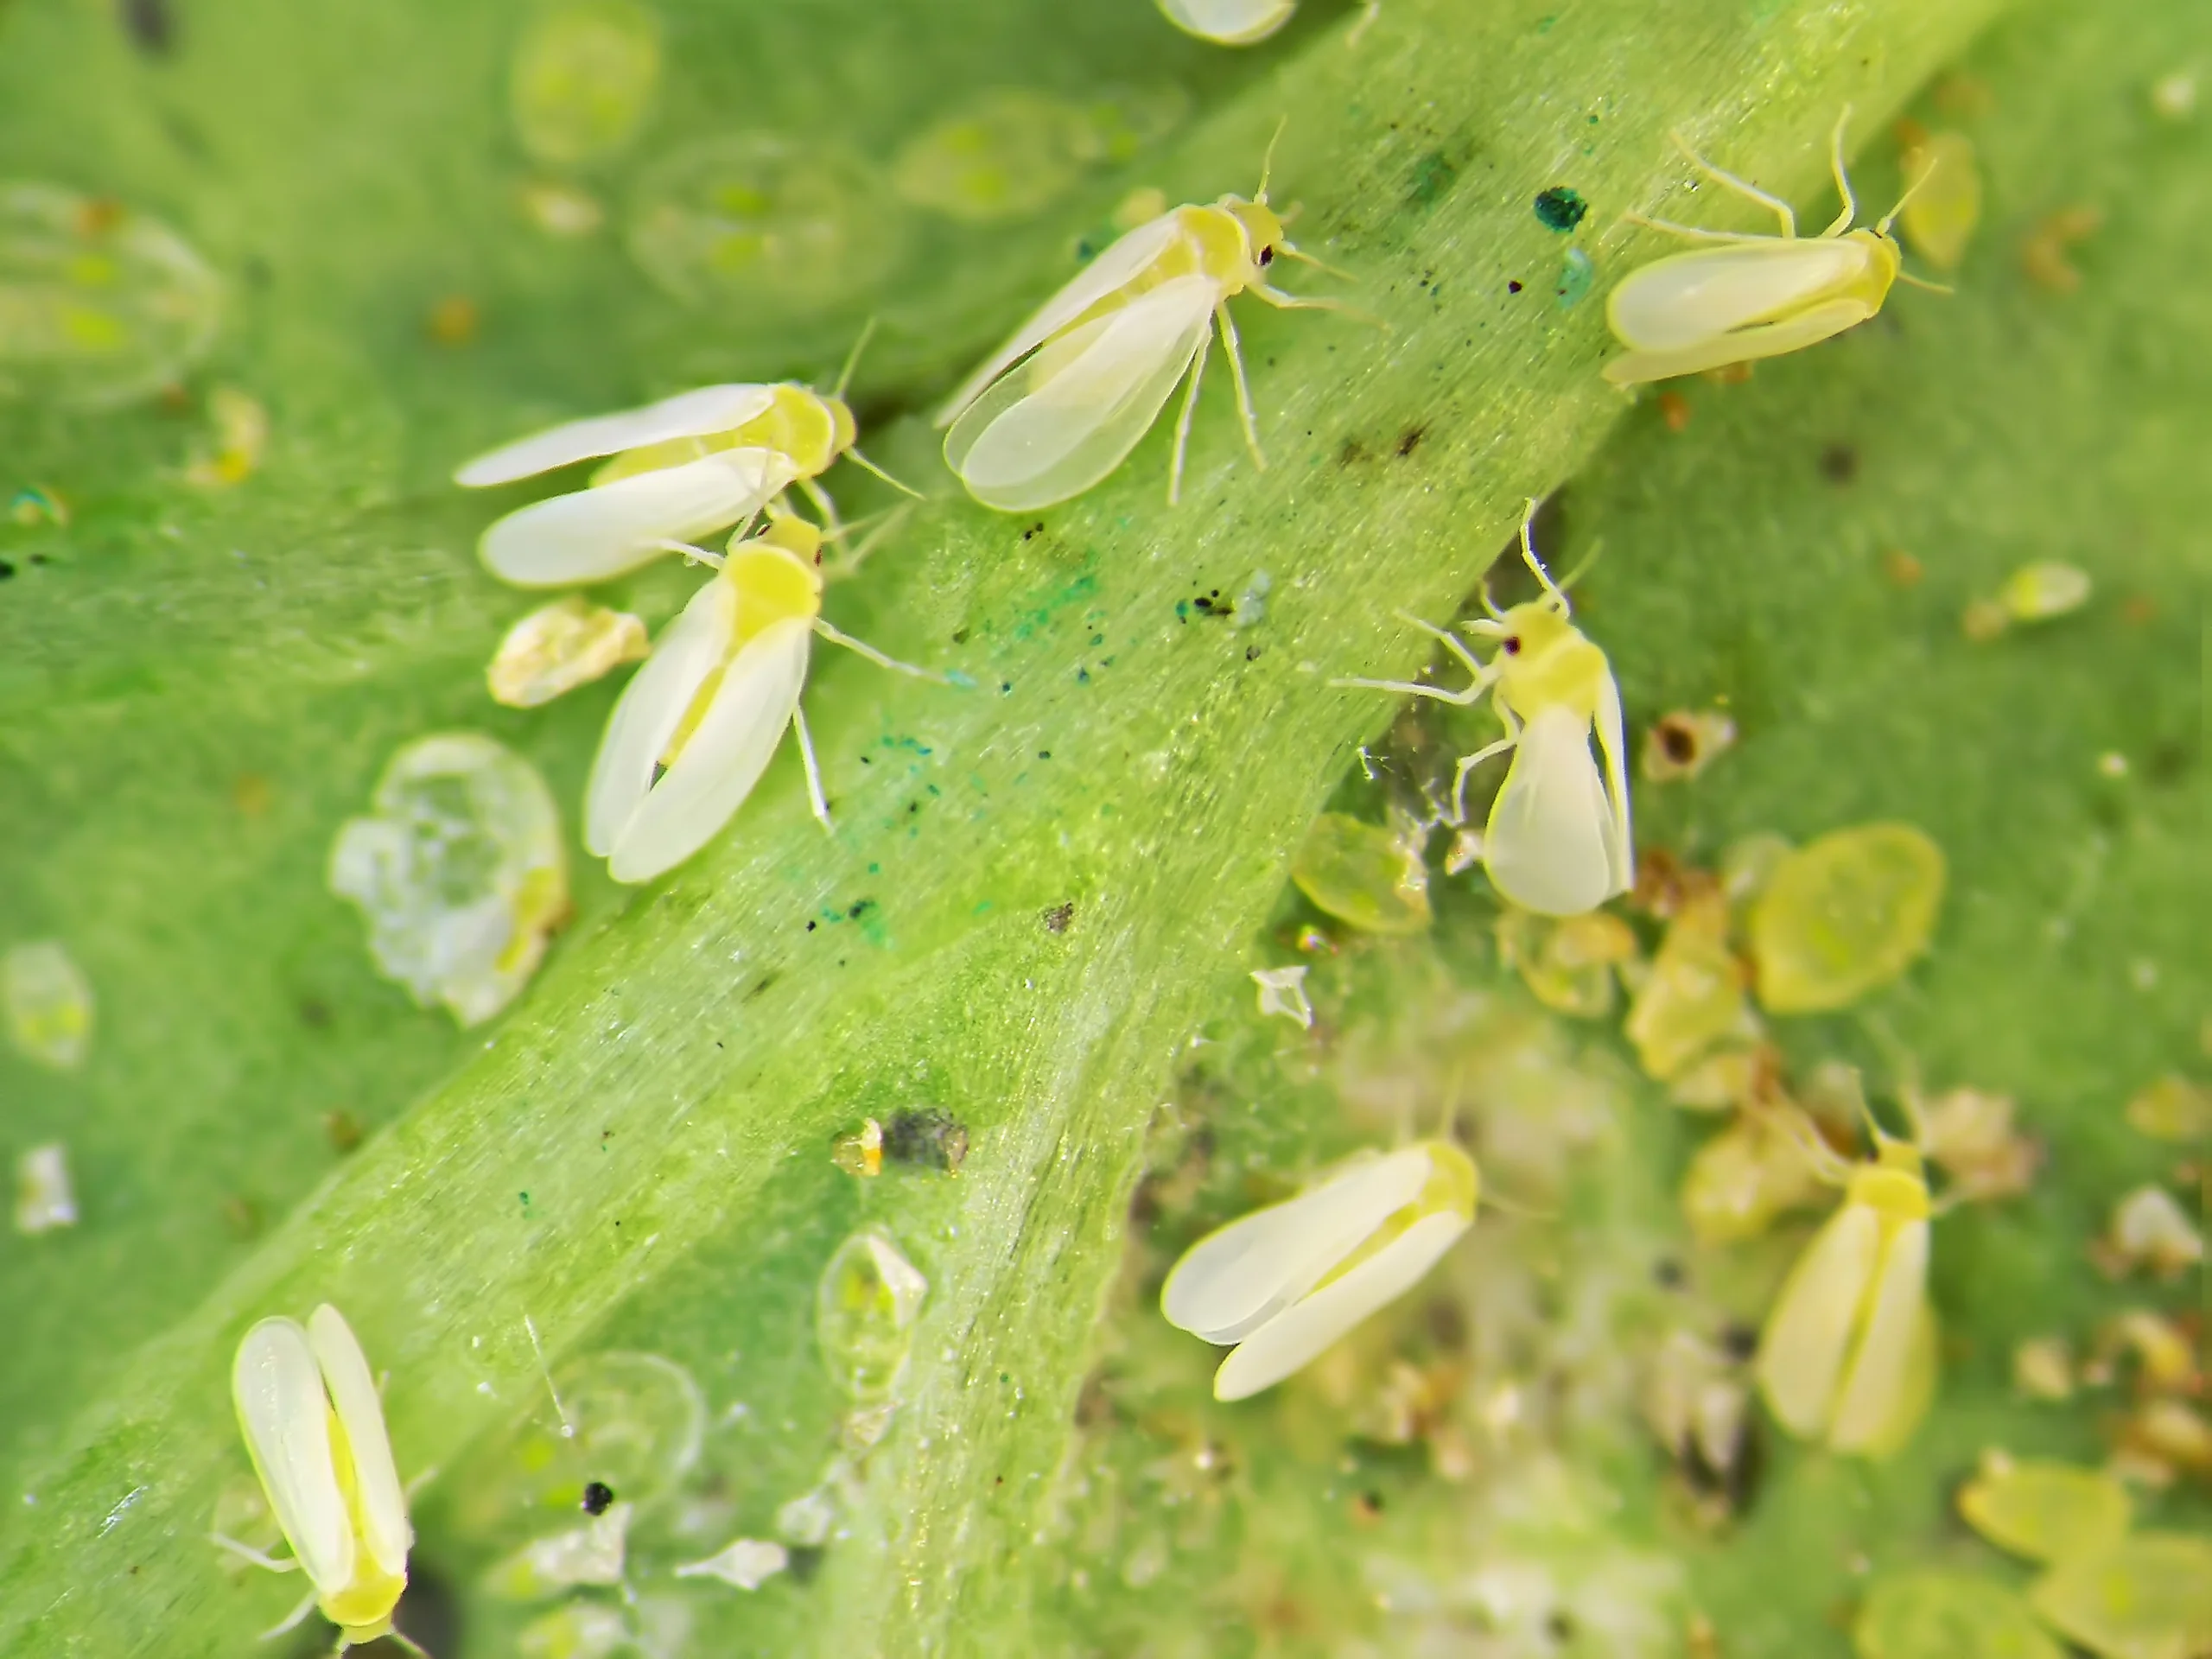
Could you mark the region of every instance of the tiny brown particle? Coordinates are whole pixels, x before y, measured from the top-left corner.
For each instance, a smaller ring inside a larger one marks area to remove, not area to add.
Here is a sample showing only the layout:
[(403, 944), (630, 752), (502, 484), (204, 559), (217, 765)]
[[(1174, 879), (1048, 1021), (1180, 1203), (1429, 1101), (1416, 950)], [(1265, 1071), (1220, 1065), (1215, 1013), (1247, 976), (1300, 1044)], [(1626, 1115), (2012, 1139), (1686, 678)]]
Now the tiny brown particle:
[(428, 327), (432, 339), (442, 345), (454, 346), (468, 344), (476, 336), (480, 318), (479, 309), (474, 302), (464, 296), (454, 295), (443, 297), (435, 303), (429, 315)]
[(1924, 576), (1924, 568), (1921, 561), (1904, 550), (1892, 548), (1885, 551), (1881, 556), (1883, 573), (1892, 584), (1903, 589), (1916, 586)]
[(1657, 399), (1657, 406), (1666, 426), (1672, 432), (1680, 433), (1687, 429), (1692, 419), (1692, 408), (1688, 399), (1677, 391), (1669, 391), (1661, 393)]

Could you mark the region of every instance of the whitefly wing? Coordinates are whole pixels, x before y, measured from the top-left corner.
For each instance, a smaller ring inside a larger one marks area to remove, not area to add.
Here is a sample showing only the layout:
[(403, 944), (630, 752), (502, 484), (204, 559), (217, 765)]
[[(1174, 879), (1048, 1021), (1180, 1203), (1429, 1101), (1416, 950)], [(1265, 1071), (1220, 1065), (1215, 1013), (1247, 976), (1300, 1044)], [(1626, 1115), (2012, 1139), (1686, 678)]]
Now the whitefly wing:
[(1896, 1418), (1898, 1403), (1907, 1392), (1914, 1346), (1924, 1320), (1930, 1233), (1929, 1223), (1923, 1218), (1900, 1224), (1881, 1253), (1862, 1327), (1836, 1405), (1828, 1441), (1837, 1451), (1859, 1452), (1873, 1448)]
[(566, 423), (497, 448), (463, 465), (454, 474), (455, 482), (466, 487), (479, 487), (512, 481), (583, 460), (606, 456), (666, 441), (730, 431), (767, 410), (773, 400), (775, 386), (753, 384), (724, 384), (696, 389), (639, 408)]
[(612, 711), (587, 785), (583, 836), (588, 851), (602, 858), (612, 853), (619, 835), (651, 789), (658, 761), (708, 678), (727, 658), (735, 635), (739, 605), (734, 586), (719, 574), (704, 584), (657, 643), (648, 660), (629, 683)]
[(1206, 338), (1218, 289), (1210, 278), (1179, 277), (1072, 331), (1047, 349), (1054, 360), (1041, 370), (1036, 362), (1001, 379), (963, 414), (946, 439), (946, 458), (977, 500), (1005, 511), (1027, 511), (1070, 499), (1114, 471), (1150, 427)]
[(1133, 229), (1109, 246), (1050, 298), (949, 398), (934, 420), (938, 428), (946, 427), (1006, 370), (1103, 299), (1127, 285), (1150, 267), (1183, 233), (1172, 212)]
[(1820, 1439), (1827, 1433), (1849, 1344), (1878, 1259), (1880, 1219), (1870, 1206), (1846, 1203), (1821, 1229), (1786, 1280), (1763, 1333), (1756, 1363), (1756, 1375), (1770, 1408), (1785, 1427), (1802, 1439)]
[(1699, 345), (1711, 337), (1777, 318), (1855, 278), (1864, 269), (1868, 257), (1863, 244), (1840, 238), (1761, 238), (1680, 253), (1638, 268), (1615, 287), (1607, 299), (1608, 321), (1620, 341), (1639, 350), (1666, 351)]
[(1418, 1282), (1471, 1224), (1467, 1217), (1447, 1211), (1424, 1217), (1373, 1256), (1261, 1325), (1222, 1363), (1213, 1386), (1217, 1399), (1235, 1401), (1261, 1391), (1297, 1371), (1366, 1319), (1400, 1296)]
[(1875, 308), (1859, 297), (1843, 297), (1812, 304), (1783, 320), (1719, 334), (1694, 344), (1663, 351), (1631, 351), (1606, 361), (1602, 376), (1612, 385), (1628, 386), (1700, 372), (1726, 365), (1783, 355), (1825, 340), (1862, 323), (1875, 315)]
[(232, 1381), (234, 1405), (250, 1454), (279, 1525), (303, 1569), (320, 1592), (335, 1592), (352, 1581), (355, 1560), (354, 1535), (338, 1482), (327, 1427), (327, 1402), (322, 1376), (306, 1331), (292, 1319), (270, 1317), (247, 1331), (235, 1356)]
[(803, 688), (813, 633), (810, 618), (792, 618), (772, 624), (747, 643), (730, 663), (703, 717), (664, 776), (652, 787), (614, 838), (608, 874), (619, 882), (650, 880), (688, 858), (721, 830), (753, 789), (789, 724)]
[(1580, 915), (1594, 908), (1614, 893), (1619, 822), (1591, 750), (1589, 721), (1570, 709), (1556, 705), (1539, 710), (1522, 728), (1505, 783), (1493, 804), (1484, 838), (1485, 871), (1500, 893), (1524, 909), (1554, 916)]
[(324, 1303), (311, 1313), (307, 1327), (308, 1339), (351, 1452), (363, 1521), (363, 1539), (377, 1565), (391, 1576), (403, 1575), (413, 1535), (383, 1415), (379, 1395), (364, 1353), (346, 1321), (334, 1307)]
[(1611, 874), (1610, 896), (1628, 891), (1633, 885), (1635, 877), (1624, 715), (1617, 683), (1609, 670), (1600, 675), (1596, 717), (1593, 728), (1604, 761), (1605, 789), (1612, 809), (1609, 823), (1607, 849)]
[(1296, 1198), (1253, 1212), (1205, 1237), (1179, 1261), (1162, 1289), (1161, 1307), (1170, 1323), (1217, 1344), (1238, 1342), (1301, 1295), (1374, 1232), (1384, 1219), (1417, 1198), (1430, 1173), (1429, 1154), (1418, 1147), (1359, 1163)]
[(770, 448), (745, 448), (715, 452), (695, 461), (538, 501), (499, 518), (485, 531), (479, 546), (482, 561), (497, 576), (523, 587), (563, 586), (605, 581), (666, 554), (665, 541), (687, 542), (752, 518), (796, 480), (798, 471), (789, 457)]

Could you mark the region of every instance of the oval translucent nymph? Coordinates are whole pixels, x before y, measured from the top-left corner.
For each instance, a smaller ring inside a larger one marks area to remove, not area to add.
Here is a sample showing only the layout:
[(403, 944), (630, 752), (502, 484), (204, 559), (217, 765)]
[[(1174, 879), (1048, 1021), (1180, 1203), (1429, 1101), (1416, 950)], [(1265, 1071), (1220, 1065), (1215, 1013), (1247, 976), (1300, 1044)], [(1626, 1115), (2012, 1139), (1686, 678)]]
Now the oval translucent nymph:
[(1364, 931), (1401, 935), (1426, 929), (1433, 918), (1427, 894), (1427, 874), (1418, 847), (1385, 827), (1340, 813), (1326, 811), (1317, 817), (1293, 861), (1290, 872), (1294, 883), (1318, 908)]
[(1786, 1014), (1844, 1008), (1902, 973), (1929, 944), (1944, 891), (1947, 868), (1942, 850), (1923, 832), (1908, 823), (1880, 823), (1834, 830), (1794, 851), (1778, 862), (1751, 912), (1750, 928), (1759, 1001), (1770, 1012)]
[(2053, 1561), (2102, 1549), (2126, 1535), (2132, 1522), (2133, 1504), (2126, 1490), (2106, 1472), (2050, 1460), (2012, 1458), (1995, 1452), (1985, 1452), (1980, 1470), (1959, 1491), (1956, 1503), (1962, 1517), (1992, 1543), (2031, 1560)]
[(1220, 1401), (1239, 1400), (1271, 1387), (1307, 1363), (1365, 1319), (1414, 1287), (1472, 1223), (1480, 1185), (1475, 1165), (1448, 1141), (1426, 1141), (1381, 1157), (1368, 1156), (1346, 1164), (1297, 1198), (1254, 1212), (1205, 1236), (1183, 1255), (1163, 1286), (1160, 1306), (1170, 1323), (1217, 1344), (1237, 1344), (1216, 1373), (1214, 1394)]
[(1157, 0), (1160, 10), (1177, 29), (1218, 45), (1240, 46), (1256, 43), (1281, 29), (1295, 12), (1297, 0)]
[(518, 709), (538, 706), (582, 685), (595, 681), (623, 663), (642, 659), (650, 651), (646, 631), (640, 619), (569, 594), (531, 612), (510, 626), (486, 669), (487, 685), (494, 702)]
[(1780, 236), (1713, 232), (1630, 213), (1634, 221), (1711, 245), (1662, 258), (1637, 269), (1613, 288), (1607, 302), (1608, 324), (1629, 352), (1604, 365), (1605, 378), (1624, 387), (1789, 353), (1844, 332), (1877, 315), (1902, 269), (1901, 252), (1889, 229), (1905, 200), (1871, 228), (1849, 229), (1857, 209), (1842, 160), (1848, 108), (1834, 131), (1833, 170), (1843, 205), (1840, 217), (1816, 238), (1798, 238), (1794, 213), (1786, 202), (1707, 162), (1676, 137), (1677, 147), (1702, 175), (1778, 215)]
[(282, 1316), (263, 1319), (245, 1333), (232, 1373), (233, 1399), (242, 1433), (273, 1512), (296, 1560), (315, 1586), (316, 1605), (341, 1631), (340, 1647), (373, 1640), (390, 1632), (391, 1612), (406, 1585), (406, 1563), (413, 1536), (386, 1433), (377, 1386), (358, 1342), (337, 1310), (327, 1304), (316, 1307), (305, 1326)]
[(653, 12), (628, 0), (569, 0), (538, 16), (526, 33), (513, 60), (510, 84), (511, 112), (524, 149), (540, 161), (568, 165), (620, 151), (635, 134), (651, 105), (659, 80), (662, 54), (659, 21)]
[(569, 887), (558, 813), (548, 788), (530, 763), (487, 736), (458, 733), (434, 734), (408, 745), (392, 757), (378, 783), (372, 815), (346, 821), (332, 848), (327, 879), (333, 892), (357, 905), (368, 925), (370, 950), (385, 975), (405, 986), (420, 1004), (442, 1003), (464, 1027), (490, 1018), (518, 995), (542, 959), (552, 931), (569, 913)]
[(563, 1409), (559, 1421), (532, 1414), (474, 1449), (448, 1482), (459, 1524), (475, 1535), (501, 1534), (520, 1523), (534, 1532), (553, 1522), (572, 1526), (594, 1481), (640, 1511), (649, 1510), (674, 1491), (699, 1461), (708, 1427), (707, 1402), (690, 1372), (674, 1360), (658, 1353), (613, 1349), (564, 1360), (550, 1374), (554, 1391)]
[(852, 1401), (865, 1405), (890, 1400), (904, 1375), (911, 1351), (916, 1322), (929, 1287), (927, 1281), (884, 1230), (870, 1227), (852, 1235), (834, 1253), (817, 1284), (816, 1337), (823, 1363), (830, 1377)]
[(2037, 1624), (2031, 1609), (2015, 1591), (1994, 1580), (1952, 1572), (1910, 1571), (1884, 1575), (1872, 1585), (1851, 1630), (1857, 1659), (2065, 1659), (2062, 1649)]
[(1760, 1389), (1775, 1417), (1790, 1433), (1843, 1452), (1887, 1457), (1908, 1439), (1932, 1400), (1938, 1357), (1936, 1324), (1926, 1294), (1931, 1206), (1919, 1154), (1908, 1144), (1884, 1136), (1878, 1140), (1876, 1160), (1850, 1169), (1843, 1203), (1815, 1234), (1785, 1281), (1763, 1330), (1755, 1370)]
[(2072, 1642), (2103, 1659), (2194, 1659), (2212, 1646), (2212, 1539), (2175, 1532), (2139, 1532), (2125, 1536), (2106, 1548), (2060, 1560), (2031, 1589), (2029, 1599), (2037, 1613)]
[(222, 283), (205, 260), (168, 226), (108, 199), (81, 195), (55, 185), (0, 183), (0, 403), (16, 399), (88, 408), (112, 408), (153, 394), (173, 383), (204, 355), (217, 333), (222, 305)]
[(564, 586), (609, 580), (715, 531), (752, 520), (793, 486), (806, 493), (834, 527), (836, 517), (814, 480), (852, 448), (857, 429), (843, 399), (790, 383), (721, 385), (702, 388), (629, 410), (567, 423), (495, 449), (462, 466), (454, 477), (465, 488), (509, 483), (585, 460), (605, 458), (585, 489), (539, 500), (497, 519), (481, 536), (479, 555), (494, 575), (521, 587)]
[(1953, 270), (1960, 264), (1982, 212), (1982, 186), (1974, 145), (1965, 135), (1954, 131), (1936, 132), (1909, 148), (1901, 159), (1901, 170), (1910, 192), (1899, 217), (1904, 236), (1916, 251), (1940, 270)]
[(9, 1040), (20, 1053), (42, 1065), (66, 1071), (81, 1067), (89, 1052), (94, 1014), (94, 997), (90, 981), (61, 942), (41, 939), (12, 945), (0, 959), (0, 1015), (4, 1015)]
[(1710, 890), (1690, 899), (1673, 917), (1647, 976), (1637, 987), (1624, 1027), (1647, 1075), (1663, 1081), (1674, 1078), (1725, 1038), (1748, 1034), (1749, 1019), (1743, 966), (1728, 943), (1728, 906), (1724, 893)]

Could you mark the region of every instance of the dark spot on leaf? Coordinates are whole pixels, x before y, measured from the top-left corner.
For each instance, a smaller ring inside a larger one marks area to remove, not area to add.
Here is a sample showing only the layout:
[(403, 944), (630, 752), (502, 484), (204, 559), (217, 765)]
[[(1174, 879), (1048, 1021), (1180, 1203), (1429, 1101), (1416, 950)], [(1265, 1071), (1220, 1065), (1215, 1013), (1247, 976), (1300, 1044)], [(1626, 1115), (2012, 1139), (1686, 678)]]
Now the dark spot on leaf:
[(593, 1480), (587, 1483), (582, 1491), (581, 1507), (587, 1515), (596, 1516), (602, 1515), (613, 1505), (615, 1495), (612, 1488), (605, 1483), (598, 1480)]
[(847, 914), (849, 918), (857, 919), (876, 907), (876, 902), (871, 899), (863, 899), (855, 901), (848, 908)]
[(1425, 426), (1417, 424), (1407, 427), (1401, 434), (1396, 445), (1395, 453), (1401, 458), (1409, 456), (1421, 443), (1425, 435)]
[(1748, 1361), (1757, 1351), (1759, 1334), (1755, 1328), (1740, 1323), (1732, 1323), (1724, 1329), (1720, 1336), (1720, 1345), (1730, 1358), (1739, 1363)]
[(1363, 462), (1369, 458), (1368, 451), (1357, 437), (1346, 437), (1338, 450), (1338, 461), (1340, 466), (1350, 467)]
[(1821, 473), (1828, 481), (1840, 486), (1848, 485), (1854, 480), (1859, 470), (1859, 458), (1855, 448), (1847, 442), (1834, 442), (1825, 447), (1821, 453), (1818, 463)]
[(123, 24), (132, 43), (149, 56), (168, 56), (173, 52), (175, 43), (175, 20), (168, 0), (121, 0), (120, 10)]
[(951, 636), (952, 644), (959, 645), (965, 644), (970, 636), (970, 629), (964, 626), (955, 631)]
[(1065, 934), (1071, 923), (1075, 907), (1073, 901), (1067, 901), (1043, 912), (1040, 918), (1047, 932), (1056, 935)]
[(944, 1110), (932, 1107), (894, 1112), (884, 1122), (881, 1148), (887, 1161), (957, 1173), (970, 1147), (969, 1128)]
[(1696, 734), (1689, 721), (1678, 716), (1669, 715), (1662, 719), (1655, 728), (1655, 734), (1667, 758), (1675, 765), (1687, 766), (1694, 763), (1698, 755), (1699, 747)]
[(1587, 204), (1575, 190), (1558, 185), (1538, 193), (1534, 200), (1534, 210), (1538, 219), (1549, 229), (1562, 233), (1573, 231), (1582, 220), (1588, 210)]
[(6, 560), (0, 560), (0, 580), (12, 578), (16, 573), (16, 568), (13, 563)]
[(302, 1024), (311, 1028), (321, 1029), (327, 1027), (331, 1024), (332, 1015), (329, 1007), (318, 998), (308, 997), (302, 1000), (298, 1006), (298, 1017)]
[(757, 982), (747, 994), (744, 1000), (750, 1001), (757, 998), (768, 990), (779, 978), (779, 974), (772, 972), (766, 975)]
[(1508, 286), (1509, 294), (1517, 295), (1522, 291), (1523, 284), (1517, 279), (1510, 279)]
[(1424, 208), (1431, 207), (1450, 186), (1458, 170), (1440, 150), (1425, 155), (1415, 165), (1406, 200), (1414, 205)]
[(1671, 1257), (1662, 1257), (1654, 1265), (1652, 1271), (1655, 1281), (1662, 1287), (1671, 1289), (1680, 1287), (1686, 1281), (1685, 1270), (1680, 1262)]

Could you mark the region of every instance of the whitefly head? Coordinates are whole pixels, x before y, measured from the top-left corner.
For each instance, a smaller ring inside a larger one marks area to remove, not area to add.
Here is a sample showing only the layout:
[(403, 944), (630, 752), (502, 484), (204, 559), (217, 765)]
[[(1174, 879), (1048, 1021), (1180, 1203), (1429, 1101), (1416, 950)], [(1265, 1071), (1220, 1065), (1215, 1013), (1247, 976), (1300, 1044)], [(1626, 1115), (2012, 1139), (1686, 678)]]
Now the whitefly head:
[(1448, 1141), (1433, 1140), (1347, 1164), (1298, 1197), (1250, 1214), (1198, 1241), (1172, 1271), (1162, 1290), (1161, 1309), (1171, 1323), (1217, 1344), (1236, 1344), (1216, 1375), (1214, 1394), (1224, 1402), (1241, 1399), (1271, 1387), (1306, 1365), (1362, 1321), (1414, 1287), (1472, 1223), (1478, 1196), (1479, 1173), (1465, 1152)]
[(635, 409), (565, 423), (490, 452), (458, 469), (454, 480), (467, 488), (508, 483), (588, 460), (602, 460), (586, 488), (533, 503), (494, 522), (484, 533), (479, 550), (486, 566), (504, 579), (525, 587), (568, 586), (610, 579), (690, 542), (753, 518), (790, 486), (815, 479), (854, 446), (855, 420), (842, 397), (787, 384), (730, 384), (702, 388)]

